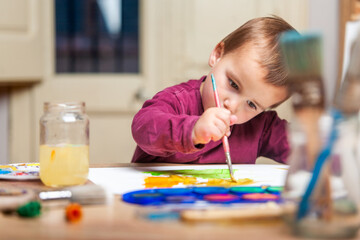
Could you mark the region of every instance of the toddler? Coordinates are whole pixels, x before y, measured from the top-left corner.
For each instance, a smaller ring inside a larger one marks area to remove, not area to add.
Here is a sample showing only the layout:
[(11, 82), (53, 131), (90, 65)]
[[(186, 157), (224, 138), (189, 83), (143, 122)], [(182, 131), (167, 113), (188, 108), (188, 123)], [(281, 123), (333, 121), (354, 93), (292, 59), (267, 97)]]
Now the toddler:
[[(132, 133), (137, 145), (132, 162), (143, 162), (194, 163), (200, 164), (205, 163), (226, 163), (221, 139), (224, 135), (228, 136), (232, 163), (254, 164), (258, 156), (270, 158), (281, 163), (285, 163), (289, 152), (286, 129), (287, 122), (279, 118), (275, 111), (270, 110), (289, 98), (286, 79), (286, 70), (282, 63), (278, 40), (282, 32), (295, 29), (282, 19), (276, 16), (256, 18), (249, 21), (231, 33), (216, 45), (210, 55), (208, 62), (211, 69), (207, 75), (195, 80), (191, 80), (168, 88), (156, 94), (152, 99), (145, 102), (141, 110), (135, 115), (132, 125)], [(215, 77), (221, 108), (216, 108), (211, 79), (211, 73)]]

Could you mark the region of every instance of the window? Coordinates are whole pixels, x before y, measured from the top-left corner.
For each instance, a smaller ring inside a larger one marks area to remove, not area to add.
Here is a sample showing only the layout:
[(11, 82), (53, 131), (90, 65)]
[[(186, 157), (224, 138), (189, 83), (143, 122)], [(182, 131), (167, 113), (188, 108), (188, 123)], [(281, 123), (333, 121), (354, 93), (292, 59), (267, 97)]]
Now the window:
[(139, 73), (139, 0), (55, 0), (56, 58), (56, 73)]

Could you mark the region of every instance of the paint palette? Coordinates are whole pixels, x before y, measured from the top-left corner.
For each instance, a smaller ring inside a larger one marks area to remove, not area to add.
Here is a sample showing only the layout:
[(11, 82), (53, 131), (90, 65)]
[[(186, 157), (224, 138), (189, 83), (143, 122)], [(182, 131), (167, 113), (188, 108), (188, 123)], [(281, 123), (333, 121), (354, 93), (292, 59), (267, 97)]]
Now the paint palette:
[(18, 163), (16, 164), (0, 165), (0, 179), (9, 180), (32, 180), (39, 179), (39, 172), (40, 168), (39, 163)]
[(177, 188), (169, 188), (149, 189), (129, 192), (123, 195), (123, 201), (130, 203), (147, 206), (152, 206), (172, 204), (222, 204), (245, 203), (264, 203), (270, 201), (280, 203), (281, 199), (280, 195), (283, 187), (262, 186), (258, 187), (246, 186), (239, 186), (237, 187), (232, 187), (228, 188), (224, 187), (199, 187)]

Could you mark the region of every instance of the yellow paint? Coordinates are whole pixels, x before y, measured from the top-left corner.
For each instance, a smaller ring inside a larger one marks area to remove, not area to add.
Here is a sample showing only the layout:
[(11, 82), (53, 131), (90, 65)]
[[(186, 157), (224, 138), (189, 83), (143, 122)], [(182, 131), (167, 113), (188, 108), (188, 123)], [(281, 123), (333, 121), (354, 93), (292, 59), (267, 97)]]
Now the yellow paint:
[(39, 166), (41, 164), (37, 163), (28, 163), (25, 165), (30, 166)]
[(183, 176), (173, 175), (169, 175), (171, 176), (163, 177), (157, 177), (149, 176), (151, 177), (146, 177), (144, 181), (145, 188), (163, 188), (177, 186), (175, 185), (182, 184), (188, 186), (188, 185), (205, 186), (221, 186), (226, 187), (242, 185), (246, 185), (254, 183), (255, 182), (251, 179), (247, 178), (242, 179), (238, 179), (236, 183), (228, 179), (210, 179), (209, 178), (207, 182), (199, 182), (196, 177)]
[(208, 186), (222, 186), (227, 187), (231, 186), (246, 185), (254, 183), (255, 182), (251, 179), (247, 178), (242, 178), (244, 179), (237, 179), (237, 181), (235, 182), (229, 179), (209, 179), (209, 181), (205, 184)]
[(196, 183), (197, 181), (198, 180), (194, 177), (190, 177), (174, 175), (170, 175), (169, 177), (149, 177), (145, 178), (144, 183), (145, 181), (145, 187), (148, 188), (156, 188), (154, 187), (162, 188), (171, 187), (177, 185), (181, 183), (185, 185), (192, 185)]
[(40, 145), (40, 178), (45, 185), (54, 187), (76, 185), (86, 183), (89, 169), (89, 147), (86, 145), (72, 145), (56, 146)]
[(14, 171), (17, 171), (17, 168), (15, 166), (7, 165), (0, 165), (0, 169), (10, 168), (11, 169)]

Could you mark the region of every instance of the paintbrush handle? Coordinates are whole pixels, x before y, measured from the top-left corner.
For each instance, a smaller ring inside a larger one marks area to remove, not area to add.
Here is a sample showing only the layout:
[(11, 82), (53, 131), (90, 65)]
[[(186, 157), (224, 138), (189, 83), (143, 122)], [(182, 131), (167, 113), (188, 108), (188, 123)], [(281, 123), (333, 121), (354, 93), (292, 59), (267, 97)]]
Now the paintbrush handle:
[[(215, 78), (214, 78), (213, 74), (211, 74), (211, 78), (212, 82), (213, 90), (215, 101), (216, 107), (220, 108), (221, 107), (219, 97), (217, 90)], [(223, 136), (222, 140), (224, 148), (225, 154), (230, 152), (230, 150), (227, 136)]]
[(215, 100), (216, 107), (221, 107), (219, 97), (217, 90), (215, 78), (214, 78), (213, 74), (211, 74), (211, 78), (213, 89), (214, 96)]
[[(228, 166), (230, 174), (231, 179), (232, 181), (236, 181), (233, 174), (232, 163), (230, 153), (230, 149), (228, 139), (226, 135), (224, 135), (222, 139), (223, 146), (226, 158), (226, 162)], [(211, 74), (211, 78), (213, 89), (215, 101), (216, 107), (220, 108), (221, 107), (219, 97), (217, 90), (215, 78), (214, 78), (213, 74)]]
[(201, 209), (191, 209), (185, 210), (181, 212), (181, 219), (189, 221), (208, 221), (231, 220), (238, 220), (259, 219), (263, 219), (270, 218), (279, 217), (283, 214), (284, 210), (280, 206), (275, 204), (271, 205), (261, 205), (257, 207), (232, 208), (228, 207), (224, 208), (217, 208), (211, 209), (213, 208)]
[(230, 149), (228, 140), (227, 136), (223, 136), (222, 141), (224, 149), (225, 154), (228, 153), (230, 153)]

